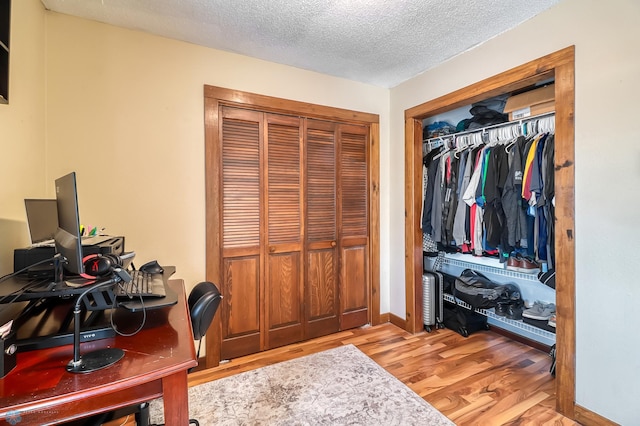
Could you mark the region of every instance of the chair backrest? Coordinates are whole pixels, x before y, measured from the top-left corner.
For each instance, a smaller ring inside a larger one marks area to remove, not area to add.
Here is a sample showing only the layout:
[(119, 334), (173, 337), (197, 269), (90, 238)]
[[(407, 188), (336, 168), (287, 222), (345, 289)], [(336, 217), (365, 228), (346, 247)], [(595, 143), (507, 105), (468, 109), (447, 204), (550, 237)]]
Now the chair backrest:
[(204, 336), (212, 321), (219, 306), (222, 296), (218, 288), (211, 282), (205, 281), (196, 285), (191, 292), (188, 298), (188, 303), (193, 330), (194, 339), (199, 340)]

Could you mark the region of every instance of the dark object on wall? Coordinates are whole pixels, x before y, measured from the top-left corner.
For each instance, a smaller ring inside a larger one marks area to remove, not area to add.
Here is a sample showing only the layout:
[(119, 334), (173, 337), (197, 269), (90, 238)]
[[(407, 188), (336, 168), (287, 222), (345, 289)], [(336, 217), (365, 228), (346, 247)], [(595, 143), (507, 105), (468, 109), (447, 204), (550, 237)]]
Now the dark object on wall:
[(0, 104), (4, 103), (8, 103), (9, 73), (9, 48), (10, 34), (11, 0), (0, 0)]

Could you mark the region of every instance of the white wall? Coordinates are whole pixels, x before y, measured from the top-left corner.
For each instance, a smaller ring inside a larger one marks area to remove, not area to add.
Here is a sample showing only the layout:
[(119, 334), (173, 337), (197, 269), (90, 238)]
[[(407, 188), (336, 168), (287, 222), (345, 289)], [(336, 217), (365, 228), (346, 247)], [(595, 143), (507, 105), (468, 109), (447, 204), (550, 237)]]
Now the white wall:
[[(636, 0), (566, 0), (537, 17), (391, 90), (391, 170), (403, 170), (404, 110), (573, 44), (576, 48), (575, 80), (576, 104), (575, 114), (576, 166), (575, 170), (576, 254), (576, 403), (615, 422), (626, 425), (640, 425), (640, 338), (637, 329), (637, 307), (640, 297), (637, 275), (638, 254), (635, 245), (640, 239), (640, 229), (637, 225), (640, 200), (637, 196), (640, 183), (640, 146), (637, 135), (640, 63), (637, 53), (640, 49), (640, 3)], [(394, 172), (391, 176), (390, 220), (391, 250), (391, 311), (404, 318), (404, 258), (400, 249), (404, 227), (403, 174)]]
[(9, 70), (9, 104), (0, 104), (0, 183), (0, 272), (0, 276), (13, 271), (13, 248), (28, 244), (29, 240), (23, 198), (45, 196), (45, 170), (44, 85), (44, 9), (39, 1), (12, 1), (12, 13)]
[[(388, 158), (388, 110), (389, 90), (141, 33), (47, 11), (46, 78), (47, 82), (46, 125), (48, 141), (47, 178), (49, 182), (73, 169), (77, 172), (81, 221), (85, 223), (105, 227), (110, 234), (126, 236), (126, 247), (136, 251), (138, 263), (157, 258), (160, 263), (177, 265), (177, 274), (190, 286), (205, 278), (204, 85), (212, 85), (294, 100), (379, 114), (381, 118), (381, 158)], [(388, 268), (382, 265), (381, 294), (381, 312), (389, 312)], [(388, 184), (384, 183), (389, 171), (382, 167), (382, 202), (387, 205)], [(387, 232), (382, 230), (381, 247), (388, 247)], [(381, 213), (384, 224), (389, 222), (384, 207)]]

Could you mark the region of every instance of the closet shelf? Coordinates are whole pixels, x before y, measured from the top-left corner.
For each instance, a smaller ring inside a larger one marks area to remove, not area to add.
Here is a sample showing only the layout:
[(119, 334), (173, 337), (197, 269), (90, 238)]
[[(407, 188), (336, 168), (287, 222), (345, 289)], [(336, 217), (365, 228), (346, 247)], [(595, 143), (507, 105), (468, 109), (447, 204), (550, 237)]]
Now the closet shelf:
[(476, 257), (466, 254), (448, 254), (440, 253), (437, 258), (433, 258), (425, 257), (425, 262), (432, 262), (430, 263), (440, 262), (440, 265), (446, 265), (466, 269), (472, 269), (481, 272), (495, 274), (505, 277), (507, 277), (521, 281), (539, 282), (537, 274), (531, 273), (525, 273), (509, 270), (495, 258)]
[[(516, 120), (488, 126), (482, 128), (453, 133), (427, 139), (423, 139), (423, 144), (434, 148), (440, 146), (444, 143), (444, 140), (466, 135), (476, 134), (485, 135), (489, 130), (498, 129), (515, 126), (519, 127), (522, 131), (524, 125), (529, 122), (541, 119), (542, 118), (555, 116), (555, 111), (545, 113)], [(526, 134), (523, 130), (520, 134)]]
[[(496, 315), (493, 309), (475, 309), (475, 311), (493, 320), (497, 323), (506, 325), (531, 334), (543, 339), (543, 343), (547, 343), (550, 346), (555, 344), (556, 334), (531, 325), (526, 323), (521, 320), (515, 320), (509, 319), (503, 316)], [(458, 305), (470, 310), (474, 310), (471, 306), (465, 302), (455, 298), (451, 294), (443, 293), (444, 300), (453, 303), (457, 303)]]

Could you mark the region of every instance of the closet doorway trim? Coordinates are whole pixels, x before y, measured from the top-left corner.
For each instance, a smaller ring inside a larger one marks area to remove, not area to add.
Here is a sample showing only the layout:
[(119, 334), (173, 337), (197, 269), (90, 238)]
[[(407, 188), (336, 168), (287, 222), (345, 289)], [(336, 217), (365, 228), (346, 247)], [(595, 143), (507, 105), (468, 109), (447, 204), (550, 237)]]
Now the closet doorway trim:
[(422, 119), (489, 98), (524, 88), (549, 79), (555, 78), (556, 137), (555, 141), (556, 247), (556, 292), (557, 316), (556, 341), (557, 347), (556, 380), (556, 409), (560, 413), (574, 420), (576, 414), (575, 397), (575, 236), (574, 169), (575, 136), (574, 123), (575, 99), (575, 47), (571, 46), (435, 99), (405, 110), (405, 264), (406, 330), (415, 334), (422, 330), (422, 277), (423, 267), (422, 234), (420, 226), (420, 217), (422, 202)]

